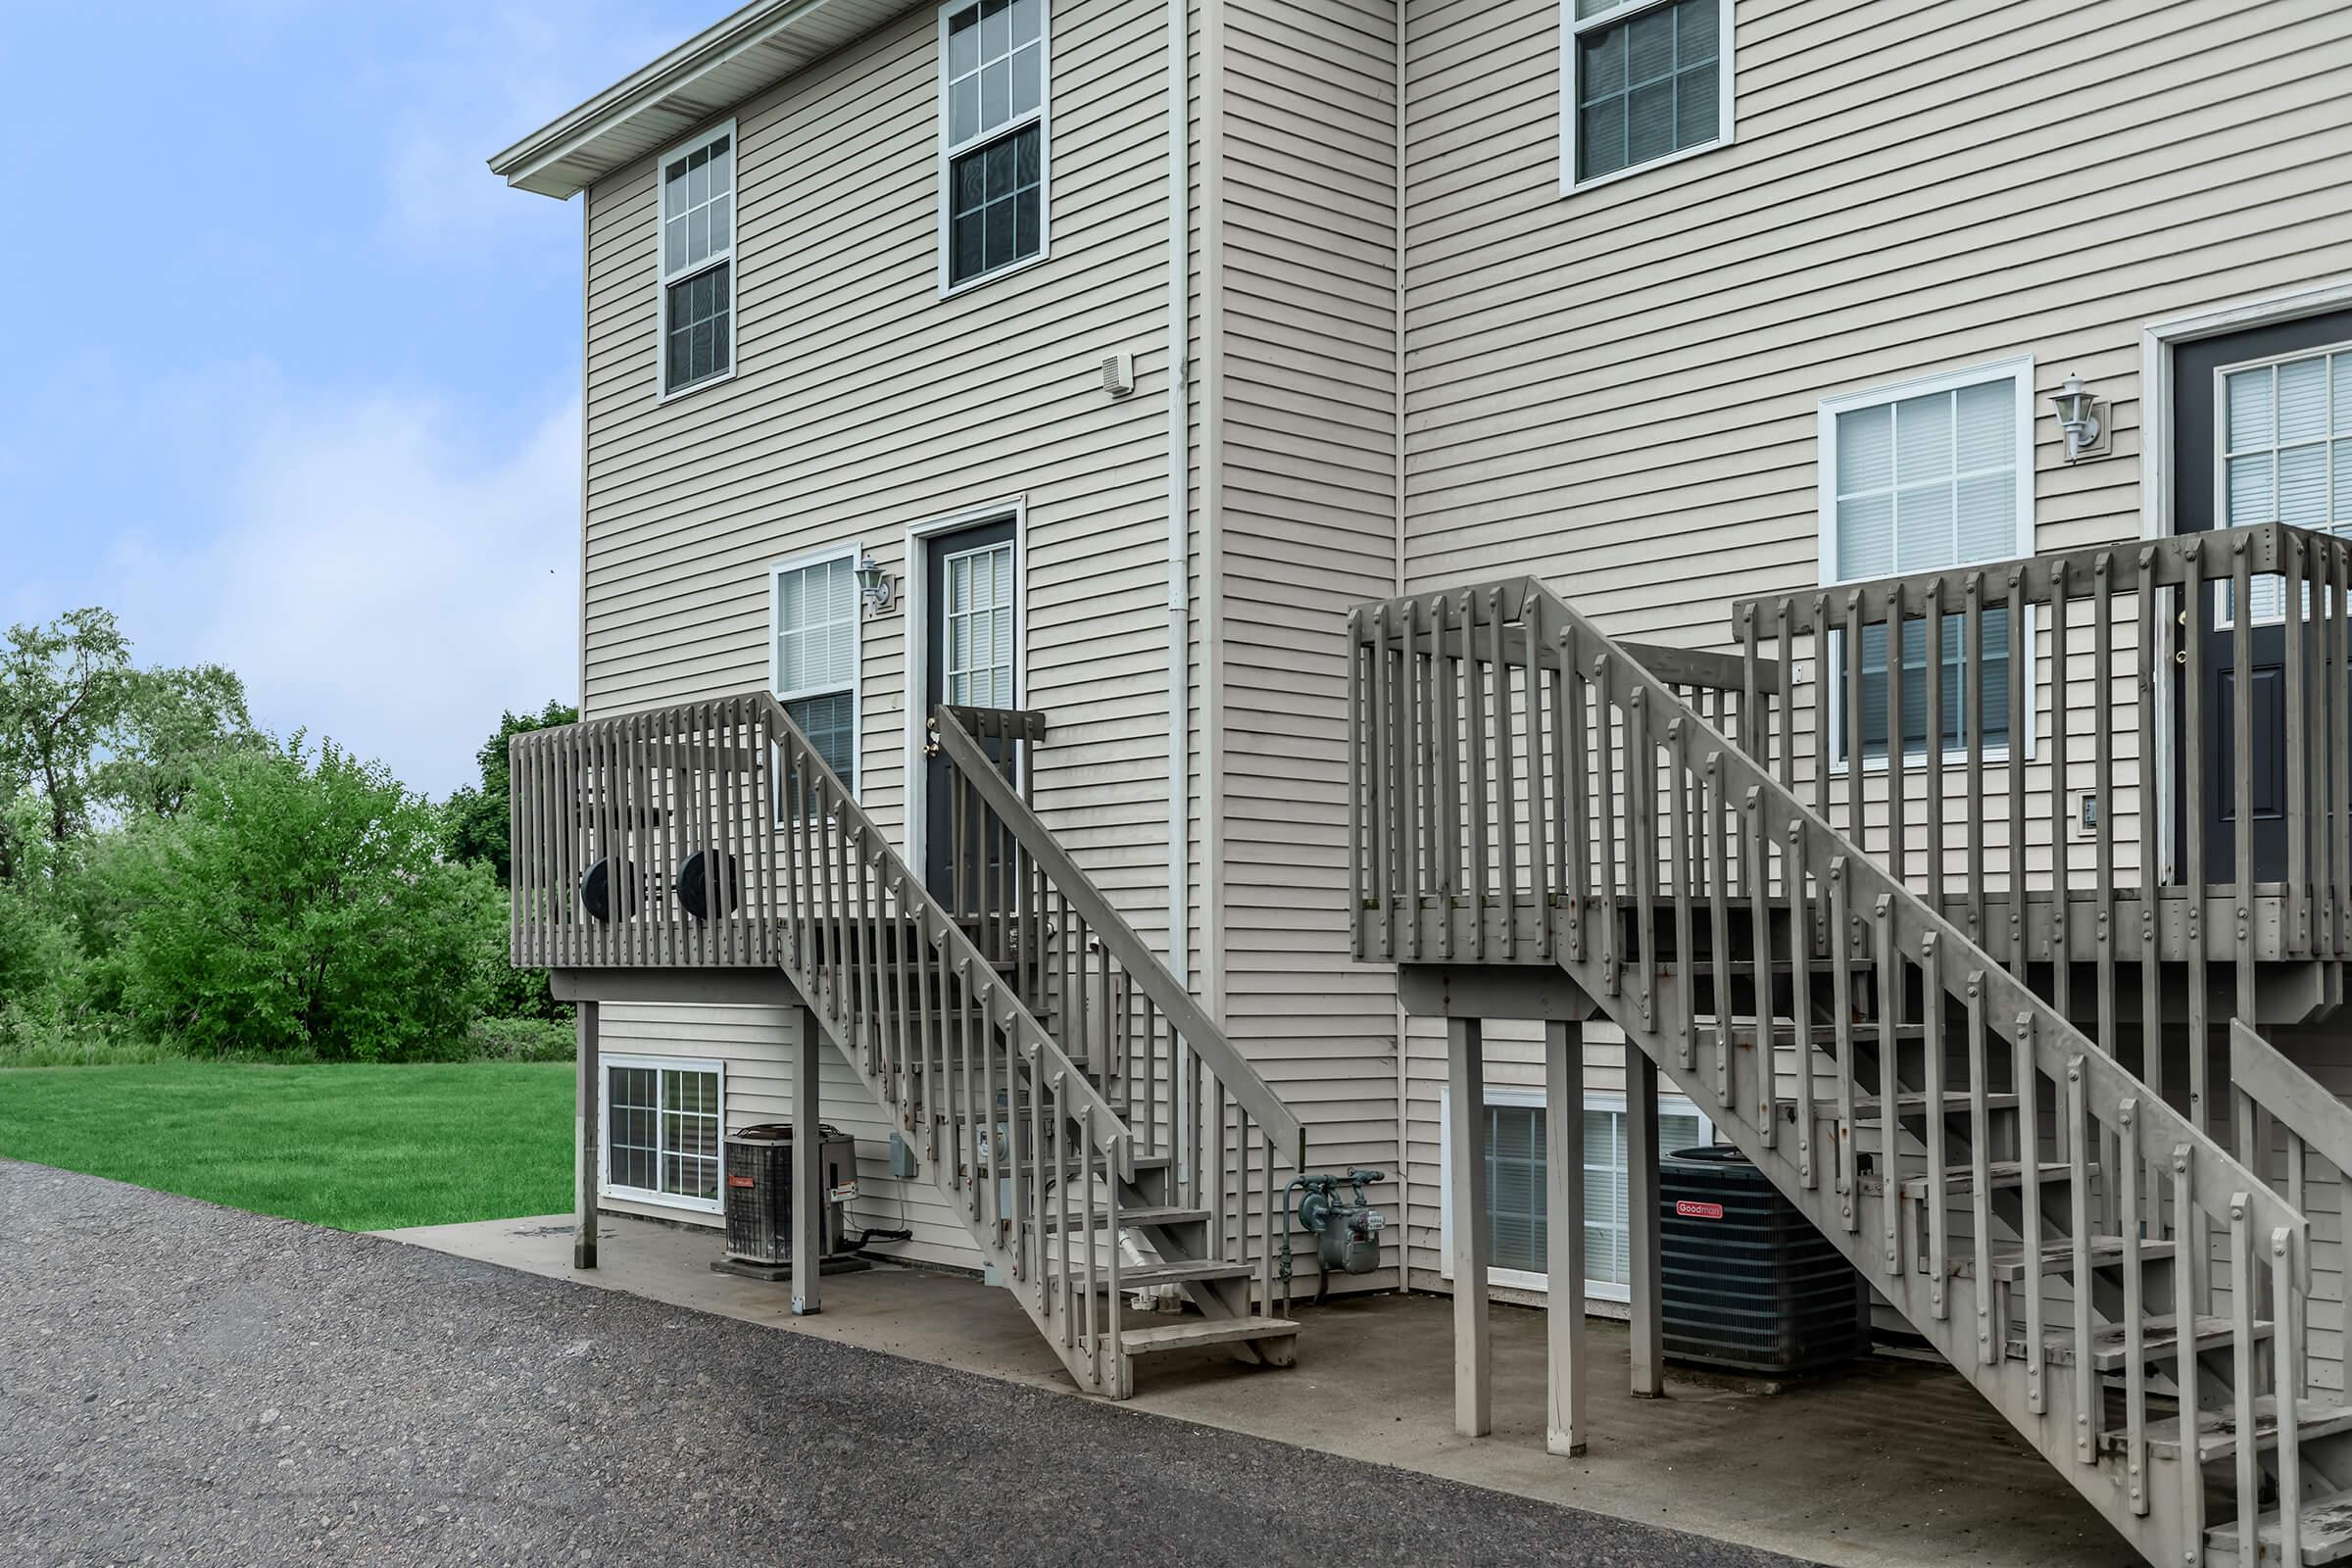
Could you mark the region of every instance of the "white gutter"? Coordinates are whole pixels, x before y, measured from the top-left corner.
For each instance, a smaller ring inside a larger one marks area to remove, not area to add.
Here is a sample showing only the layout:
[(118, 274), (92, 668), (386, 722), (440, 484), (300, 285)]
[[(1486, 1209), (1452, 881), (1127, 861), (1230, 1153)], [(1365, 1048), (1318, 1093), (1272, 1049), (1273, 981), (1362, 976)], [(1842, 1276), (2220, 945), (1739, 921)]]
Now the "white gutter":
[(1167, 608), (1168, 612), (1168, 944), (1170, 968), (1188, 989), (1189, 852), (1189, 0), (1167, 0), (1168, 359)]

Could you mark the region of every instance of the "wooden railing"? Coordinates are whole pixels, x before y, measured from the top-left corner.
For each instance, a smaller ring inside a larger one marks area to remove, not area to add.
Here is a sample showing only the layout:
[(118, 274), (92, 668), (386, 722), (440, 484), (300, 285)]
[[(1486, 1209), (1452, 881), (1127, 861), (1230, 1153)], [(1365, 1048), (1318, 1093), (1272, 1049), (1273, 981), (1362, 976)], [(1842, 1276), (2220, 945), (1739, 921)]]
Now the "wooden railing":
[[(2305, 1217), (1993, 956), (1899, 872), (1798, 796), (1787, 753), (1736, 740), (1618, 643), (1531, 578), (1360, 606), (1352, 619), (1351, 851), (1359, 956), (1414, 962), (1557, 963), (1743, 1149), (2049, 1457), (2070, 1470), (2121, 1461), (2121, 1529), (2169, 1562), (2201, 1549), (2207, 1497), (2195, 1463), (2170, 1465), (2173, 1513), (2151, 1521), (2150, 1367), (2172, 1354), (2183, 1389), (2178, 1419), (2192, 1454), (2200, 1401), (2230, 1399), (2251, 1434), (2256, 1395), (2273, 1389), (2290, 1413), (2303, 1358)], [(2243, 1562), (2251, 1565), (2265, 1481), (2246, 1441), (2234, 1496)], [(2101, 1366), (2121, 1365), (2123, 1419), (2112, 1432)], [(2288, 1419), (2277, 1485), (2291, 1505), (2297, 1473)], [(1764, 691), (1766, 680), (1712, 667), (1719, 687)], [(2082, 1489), (2105, 1508), (2118, 1494), (2102, 1476)], [(2121, 1274), (2114, 1292), (2085, 1285), (2101, 1267)], [(1775, 669), (1787, 738), (1786, 656)], [(1793, 1068), (1793, 1101), (1784, 1104), (1782, 1061)], [(2055, 1256), (2079, 1288), (2056, 1286)]]
[[(1733, 612), (1738, 645), (1783, 678), (1783, 724), (1762, 749), (1742, 740), (1782, 786), (1806, 793), (1814, 809), (2017, 972), (2046, 964), (2046, 995), (2062, 1011), (2087, 1018), (2110, 1049), (2125, 1035), (2117, 966), (2142, 956), (2184, 963), (2190, 1038), (2215, 1039), (2207, 968), (2229, 963), (2240, 1015), (2256, 1015), (2259, 961), (2352, 956), (2352, 541), (2277, 524), (2139, 541), (1740, 601)], [(2255, 803), (2271, 711), (2278, 713), (2281, 824), (2258, 829)], [(2143, 1019), (2167, 1004), (2155, 961), (2137, 967)], [(2208, 1106), (2208, 1053), (2189, 1053), (2191, 1110)], [(2165, 1063), (2151, 1053), (2140, 1069), (2161, 1090)], [(2255, 606), (2257, 626), (2231, 625), (2232, 606)], [(2282, 606), (2306, 607), (2300, 613), (2262, 620)]]
[[(1029, 1288), (1023, 1300), (1087, 1386), (1122, 1392), (1120, 1249), (1096, 1245), (1098, 1234), (1118, 1235), (1122, 1186), (1136, 1178), (1136, 1137), (957, 916), (930, 894), (774, 698), (757, 694), (524, 733), (512, 742), (515, 961), (557, 965), (779, 965), (855, 1067), (940, 1167), (991, 1257)], [(583, 891), (601, 864), (603, 915)]]
[(1016, 785), (1046, 732), (1040, 715), (940, 707), (928, 720), (932, 743), (950, 766), (949, 821), (954, 908), (1009, 963), (1011, 976), (1034, 1014), (1045, 1020), (1130, 1129), (1138, 1154), (1172, 1158), (1178, 1205), (1208, 1210), (1211, 1257), (1257, 1266), (1259, 1310), (1270, 1312), (1283, 1182), (1276, 1174), (1277, 1160), (1303, 1171), (1306, 1134), (1300, 1121), (1046, 827)]

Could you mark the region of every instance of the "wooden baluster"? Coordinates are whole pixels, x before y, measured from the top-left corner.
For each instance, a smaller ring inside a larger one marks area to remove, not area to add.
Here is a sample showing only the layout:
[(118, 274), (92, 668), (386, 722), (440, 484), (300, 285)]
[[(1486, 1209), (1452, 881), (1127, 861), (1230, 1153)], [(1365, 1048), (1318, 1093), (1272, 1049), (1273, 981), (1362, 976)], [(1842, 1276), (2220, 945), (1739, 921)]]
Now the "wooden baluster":
[[(1487, 590), (1485, 612), (1489, 644), (1492, 648), (1494, 723), (1496, 816), (1499, 833), (1498, 896), (1501, 918), (1500, 935), (1504, 961), (1516, 960), (1518, 861), (1516, 764), (1511, 719), (1511, 685), (1498, 589)], [(1480, 676), (1483, 709), (1485, 677)]]
[[(2067, 559), (2061, 555), (2051, 560), (2052, 583), (2049, 596), (2048, 721), (2049, 725), (2050, 805), (2046, 814), (2050, 825), (2052, 873), (2050, 955), (2053, 966), (2050, 999), (2060, 1016), (2071, 1018), (2073, 948), (2069, 897), (2072, 887), (2069, 864), (2070, 832), (2068, 828), (2070, 690), (2071, 684), (2069, 634), (2070, 609)], [(2020, 843), (2020, 864), (2025, 863)], [(2015, 770), (2023, 777), (2022, 763)]]
[[(1776, 1033), (1772, 1017), (1773, 958), (1769, 917), (1768, 838), (1761, 810), (1761, 791), (1751, 786), (1743, 797), (1741, 836), (1747, 867), (1754, 1022), (1757, 1127), (1759, 1140), (1766, 1148), (1777, 1147), (1778, 1132)], [(1800, 1018), (1792, 1026), (1802, 1049), (1808, 1025)]]
[[(2198, 1283), (2204, 1272), (2203, 1245), (2204, 1229), (2201, 1221), (2193, 1224), (2192, 1145), (2180, 1144), (2174, 1148), (2172, 1165), (2174, 1211), (2176, 1216), (2175, 1264), (2175, 1322), (2188, 1322), (2201, 1294)], [(2205, 1488), (2201, 1485), (2181, 1485), (2175, 1489), (2182, 1510), (2180, 1540), (2202, 1553), (2205, 1531)], [(2194, 1411), (2182, 1410), (2184, 1418), (2193, 1421)], [(2192, 1250), (2191, 1237), (2197, 1240)]]
[(1838, 1187), (1841, 1223), (1848, 1233), (1859, 1232), (1860, 1182), (1855, 1102), (1856, 1052), (1854, 1030), (1853, 952), (1848, 860), (1844, 855), (1833, 857), (1829, 869), (1831, 910), (1827, 956), (1831, 965), (1834, 1038), (1838, 1062), (1836, 1086), (1838, 1109)]
[[(1928, 1110), (1925, 1123), (1926, 1162), (1931, 1179), (1929, 1193), (1930, 1310), (1938, 1321), (1948, 1318), (1949, 1234), (1946, 1130), (1947, 1114), (1944, 1023), (1948, 1002), (1941, 975), (1939, 935), (1932, 930), (1922, 936), (1922, 1006), (1924, 1090)], [(1938, 744), (1931, 730), (1931, 745)]]
[(2023, 1011), (2016, 1016), (2013, 1039), (2013, 1077), (2018, 1100), (2022, 1250), (2021, 1290), (2024, 1301), (2028, 1408), (2036, 1415), (2047, 1414), (2043, 1374), (2046, 1358), (2042, 1317), (2042, 1230), (2038, 1071), (2034, 1049), (2035, 1022), (2032, 1013)]
[(1594, 830), (1599, 876), (1600, 949), (1603, 994), (1612, 998), (1620, 994), (1620, 924), (1618, 911), (1615, 840), (1617, 828), (1612, 676), (1610, 657), (1604, 653), (1595, 659), (1595, 731), (1594, 765), (1597, 806)]
[(1671, 1022), (1677, 1032), (1678, 1061), (1685, 1072), (1695, 1069), (1696, 1061), (1694, 1011), (1696, 972), (1691, 896), (1690, 812), (1685, 756), (1688, 730), (1679, 715), (1668, 723), (1666, 767), (1668, 771), (1675, 944), (1674, 965), (1682, 1006)]
[[(2289, 1333), (2289, 1327), (2300, 1315), (2292, 1309), (2299, 1296), (2293, 1232), (2278, 1226), (2271, 1232), (2271, 1276), (2274, 1303), (2273, 1353), (2276, 1409), (2278, 1413), (2278, 1446), (2276, 1466), (2280, 1531), (2279, 1562), (2283, 1568), (2298, 1568), (2302, 1561), (2301, 1507), (2298, 1404), (2302, 1395), (2303, 1347), (2299, 1333)], [(2289, 615), (2300, 615), (2300, 593), (2289, 597)]]
[(2186, 574), (2183, 601), (2184, 661), (2180, 681), (2184, 710), (2179, 738), (2186, 789), (2181, 817), (2187, 832), (2184, 936), (2188, 962), (2188, 1120), (2199, 1129), (2208, 1128), (2207, 1094), (2210, 1048), (2206, 947), (2203, 930), (2208, 885), (2205, 849), (2207, 774), (2211, 764), (2205, 746), (2203, 703), (2206, 672), (2205, 626), (2210, 605), (2203, 581), (2205, 537), (2185, 542)]
[[(1892, 939), (1891, 900), (1884, 893), (1873, 903), (1874, 986), (1881, 1051), (1880, 1075), (1883, 1250), (1883, 1265), (1889, 1275), (1899, 1272), (1901, 1265), (1900, 1221), (1903, 1173), (1899, 1113), (1901, 1091), (1900, 1006), (1897, 1003), (1905, 984)], [(1939, 1188), (1946, 1176), (1940, 1169), (1925, 1172), (1929, 1189)]]
[(1886, 866), (1897, 885), (1906, 883), (1907, 848), (1905, 829), (1908, 761), (1903, 690), (1906, 615), (1903, 590), (1898, 583), (1889, 591), (1886, 614), (1886, 781), (1887, 833)]
[(1715, 1093), (1717, 1104), (1736, 1105), (1732, 1086), (1737, 1044), (1734, 1017), (1733, 961), (1729, 897), (1733, 869), (1727, 844), (1727, 820), (1733, 810), (1725, 780), (1726, 760), (1720, 750), (1709, 750), (1703, 801), (1706, 819), (1710, 939), (1715, 1015)]
[(2027, 759), (2032, 747), (2034, 722), (2028, 707), (2031, 697), (2026, 679), (2031, 647), (2027, 631), (2022, 570), (2010, 568), (2007, 607), (2009, 706), (2009, 729), (2006, 766), (2009, 802), (2007, 853), (2009, 969), (2022, 985), (2027, 984), (2028, 953), (2025, 917), (2027, 910), (2026, 794)]
[[(2123, 1153), (2117, 1172), (2122, 1191), (2121, 1240), (2125, 1329), (2126, 1496), (2133, 1514), (2144, 1516), (2150, 1511), (2147, 1478), (2144, 1266), (2139, 1183), (2142, 1161), (2138, 1145), (2136, 1097), (2125, 1097), (2118, 1105), (2116, 1123)], [(2181, 1410), (2183, 1437), (2194, 1423), (2193, 1396)]]
[(1397, 951), (1396, 925), (1399, 918), (1411, 919), (1411, 911), (1398, 912), (1397, 848), (1394, 830), (1394, 804), (1392, 800), (1393, 751), (1400, 743), (1394, 732), (1388, 640), (1389, 606), (1381, 605), (1372, 612), (1374, 642), (1370, 658), (1372, 688), (1370, 710), (1374, 766), (1370, 769), (1373, 891), (1378, 903), (1378, 957), (1392, 959)]
[[(2068, 1140), (2071, 1226), (2075, 1437), (2077, 1461), (2095, 1465), (2100, 1445), (2104, 1397), (2093, 1351), (2092, 1292), (2088, 1287), (2092, 1266), (2088, 1151), (2095, 1140), (2085, 1100), (2084, 1057), (2079, 1054), (2069, 1059), (2065, 1088), (2065, 1113), (2071, 1132)], [(2192, 1412), (2183, 1409), (2184, 1425), (2193, 1426)], [(2184, 1432), (2184, 1444), (2195, 1441)]]
[(1793, 818), (1788, 825), (1782, 862), (1788, 912), (1788, 948), (1791, 969), (1791, 1012), (1796, 1038), (1796, 1148), (1799, 1181), (1808, 1189), (1819, 1187), (1814, 1143), (1817, 1110), (1811, 1032), (1814, 1013), (1809, 958), (1811, 924), (1807, 905), (1809, 871), (1801, 823)]
[[(2232, 1337), (2231, 1385), (2237, 1433), (2250, 1434), (2257, 1432), (2257, 1377), (2253, 1329), (2255, 1306), (2248, 1194), (2240, 1192), (2231, 1196), (2229, 1218), (2231, 1333)], [(2241, 1440), (2236, 1446), (2235, 1475), (2239, 1564), (2257, 1564), (2256, 1523), (2261, 1512), (2262, 1473), (2258, 1443)], [(2233, 600), (2235, 635), (2232, 657), (2244, 667), (2250, 622), (2249, 600), (2241, 591)], [(2184, 1318), (2180, 1322), (2182, 1351), (2192, 1343), (2194, 1323)], [(2280, 1410), (2282, 1426), (2292, 1406)], [(2242, 793), (2236, 799), (2241, 805), (2250, 798)]]
[[(1780, 738), (1779, 781), (1785, 790), (1794, 792), (1794, 650), (1792, 624), (1793, 600), (1785, 594), (1776, 605), (1776, 654), (1778, 677), (1778, 718)], [(1757, 716), (1751, 708), (1744, 716), (1753, 723)]]
[(1347, 780), (1348, 898), (1351, 959), (1365, 962), (1369, 946), (1365, 940), (1367, 876), (1370, 846), (1365, 806), (1375, 788), (1372, 715), (1367, 705), (1365, 641), (1370, 614), (1362, 605), (1349, 612), (1347, 676), (1348, 724)]
[[(1527, 652), (1523, 681), (1527, 764), (1528, 866), (1538, 918), (1539, 956), (1547, 960), (1555, 956), (1552, 916), (1553, 897), (1562, 885), (1551, 880), (1551, 863), (1546, 837), (1547, 822), (1561, 795), (1555, 771), (1544, 766), (1546, 752), (1544, 738), (1543, 655), (1545, 651), (1534, 606), (1529, 606), (1524, 626)], [(1562, 754), (1556, 729), (1550, 754), (1556, 762)], [(1551, 785), (1549, 800), (1546, 795), (1547, 779)]]
[(1813, 718), (1814, 752), (1813, 808), (1817, 815), (1829, 820), (1833, 747), (1833, 696), (1836, 691), (1837, 671), (1833, 657), (1833, 639), (1829, 623), (1829, 603), (1826, 594), (1815, 594), (1811, 602), (1811, 622), (1816, 660), (1815, 700)]
[(1656, 897), (1658, 837), (1655, 792), (1656, 757), (1649, 738), (1646, 694), (1637, 678), (1627, 697), (1626, 739), (1627, 866), (1634, 892), (1639, 961), (1638, 980), (1642, 1027), (1653, 1035), (1659, 1026), (1656, 1005), (1657, 941)]
[(2005, 1323), (1997, 1337), (1991, 1311), (1996, 1282), (1991, 1273), (1989, 1181), (1991, 1132), (1989, 1114), (1989, 1063), (1984, 1006), (1985, 976), (1982, 970), (1971, 970), (1965, 988), (1971, 1104), (1972, 1219), (1974, 1253), (1974, 1288), (1980, 1361), (1985, 1365), (1997, 1365), (2005, 1354)]
[(1932, 577), (1924, 590), (1925, 757), (1926, 769), (1925, 804), (1927, 876), (1926, 884), (1929, 906), (1938, 918), (1950, 917), (1944, 903), (1945, 718), (1943, 577)]
[[(1408, 912), (1400, 939), (1407, 957), (1418, 960), (1422, 953), (1422, 931), (1418, 913), (1423, 904), (1425, 857), (1435, 848), (1424, 831), (1423, 800), (1436, 757), (1427, 729), (1428, 711), (1419, 649), (1422, 603), (1412, 599), (1401, 606), (1404, 644), (1395, 679), (1396, 713), (1392, 715), (1392, 741), (1400, 759), (1396, 794), (1396, 858), (1400, 872), (1402, 906)], [(1432, 875), (1430, 884), (1442, 888), (1442, 878)], [(1389, 656), (1385, 644), (1380, 655), (1385, 666)]]
[(1864, 626), (1861, 610), (1861, 592), (1857, 589), (1845, 594), (1844, 627), (1840, 649), (1844, 689), (1842, 735), (1846, 780), (1846, 807), (1844, 829), (1847, 838), (1865, 853), (1869, 853), (1865, 791), (1867, 764), (1867, 740), (1863, 717)]
[(1586, 940), (1586, 915), (1591, 906), (1589, 883), (1593, 860), (1588, 782), (1590, 776), (1592, 750), (1585, 677), (1578, 657), (1577, 639), (1572, 625), (1563, 625), (1557, 635), (1562, 661), (1560, 678), (1566, 711), (1564, 732), (1567, 742), (1563, 754), (1567, 781), (1568, 814), (1561, 836), (1567, 862), (1564, 885), (1569, 899), (1568, 913), (1571, 962), (1583, 962)]
[[(2283, 558), (2284, 717), (2286, 760), (2286, 882), (2281, 936), (2282, 949), (2299, 956), (2312, 953), (2307, 891), (2309, 867), (2310, 801), (2308, 782), (2312, 718), (2309, 708), (2306, 661), (2309, 621), (2305, 599), (2306, 578), (2299, 533), (2282, 532), (2280, 552)], [(2252, 976), (2240, 978), (2241, 998), (2253, 994)], [(2241, 875), (2241, 886), (2250, 882), (2250, 875)], [(2241, 1016), (2251, 1015), (2241, 1006)]]
[[(2238, 1015), (2249, 1019), (2256, 1016), (2252, 936), (2254, 866), (2253, 827), (2255, 812), (2253, 792), (2252, 685), (2254, 619), (2252, 612), (2250, 559), (2247, 535), (2241, 532), (2230, 538), (2233, 619), (2231, 640), (2233, 821), (2234, 825), (2232, 923), (2232, 949)], [(2234, 1151), (2242, 1160), (2247, 1160), (2247, 1150)]]
[(1459, 658), (1466, 714), (1466, 759), (1469, 769), (1468, 828), (1469, 885), (1467, 889), (1472, 946), (1468, 956), (1475, 961), (1488, 960), (1487, 902), (1492, 892), (1489, 857), (1489, 790), (1485, 686), (1485, 675), (1476, 650), (1477, 609), (1474, 595), (1464, 591), (1460, 608)]

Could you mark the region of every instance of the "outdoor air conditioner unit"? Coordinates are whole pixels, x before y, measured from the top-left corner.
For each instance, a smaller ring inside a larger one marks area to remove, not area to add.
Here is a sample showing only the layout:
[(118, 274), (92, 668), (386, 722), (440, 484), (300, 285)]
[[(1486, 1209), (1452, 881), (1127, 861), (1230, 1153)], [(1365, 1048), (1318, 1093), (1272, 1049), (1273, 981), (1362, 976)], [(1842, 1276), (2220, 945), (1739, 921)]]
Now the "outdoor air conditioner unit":
[[(745, 1127), (725, 1140), (724, 1205), (725, 1251), (712, 1268), (759, 1277), (778, 1277), (791, 1266), (795, 1190), (794, 1130), (790, 1124), (773, 1123)], [(867, 1266), (848, 1248), (844, 1203), (857, 1195), (855, 1139), (830, 1125), (818, 1126), (822, 1189), (813, 1199), (821, 1204), (818, 1223), (820, 1271), (834, 1274)]]

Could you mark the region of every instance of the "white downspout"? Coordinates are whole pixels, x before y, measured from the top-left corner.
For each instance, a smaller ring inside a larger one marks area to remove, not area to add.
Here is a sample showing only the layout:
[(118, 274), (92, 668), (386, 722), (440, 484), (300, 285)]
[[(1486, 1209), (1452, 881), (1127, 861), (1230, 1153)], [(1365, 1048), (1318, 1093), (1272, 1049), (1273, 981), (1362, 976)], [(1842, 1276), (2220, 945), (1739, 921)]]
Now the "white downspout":
[(1170, 968), (1190, 988), (1188, 942), (1189, 816), (1189, 0), (1167, 0), (1168, 363), (1167, 610), (1168, 613), (1168, 908)]

